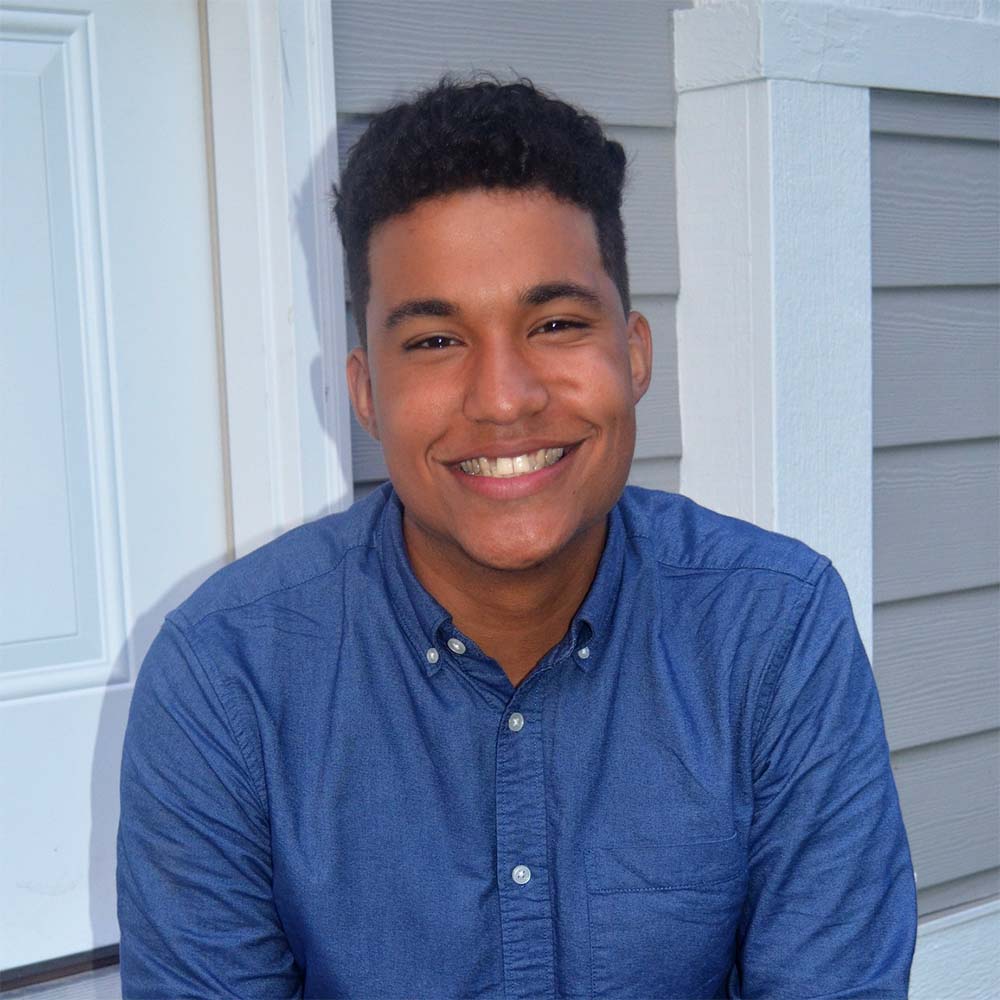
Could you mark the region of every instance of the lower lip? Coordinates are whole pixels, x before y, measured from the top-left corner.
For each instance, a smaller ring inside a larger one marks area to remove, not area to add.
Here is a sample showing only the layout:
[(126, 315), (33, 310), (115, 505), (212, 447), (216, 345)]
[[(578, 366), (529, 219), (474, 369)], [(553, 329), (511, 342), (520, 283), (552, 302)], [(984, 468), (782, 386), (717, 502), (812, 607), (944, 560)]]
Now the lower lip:
[(480, 495), (491, 499), (508, 500), (529, 497), (543, 490), (565, 471), (575, 455), (577, 448), (573, 447), (565, 452), (562, 458), (552, 465), (521, 475), (509, 477), (494, 477), (464, 473), (459, 466), (454, 466), (452, 471), (462, 486)]

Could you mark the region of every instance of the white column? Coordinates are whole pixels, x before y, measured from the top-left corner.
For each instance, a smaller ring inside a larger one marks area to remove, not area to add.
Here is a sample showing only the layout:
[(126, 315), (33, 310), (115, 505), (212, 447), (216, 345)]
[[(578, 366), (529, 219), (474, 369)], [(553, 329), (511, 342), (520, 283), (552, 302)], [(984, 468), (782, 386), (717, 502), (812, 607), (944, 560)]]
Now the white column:
[[(682, 76), (682, 66), (734, 65), (734, 33), (715, 7), (677, 15), (678, 79), (677, 170), (681, 284), (677, 320), (682, 435), (681, 491), (708, 506), (799, 538), (830, 557), (846, 580), (863, 640), (870, 650), (872, 606), (870, 147), (867, 88), (765, 76), (755, 53), (743, 54), (750, 78), (728, 82), (701, 73)], [(723, 29), (713, 51), (704, 16)], [(743, 41), (759, 46), (760, 32), (746, 31)]]

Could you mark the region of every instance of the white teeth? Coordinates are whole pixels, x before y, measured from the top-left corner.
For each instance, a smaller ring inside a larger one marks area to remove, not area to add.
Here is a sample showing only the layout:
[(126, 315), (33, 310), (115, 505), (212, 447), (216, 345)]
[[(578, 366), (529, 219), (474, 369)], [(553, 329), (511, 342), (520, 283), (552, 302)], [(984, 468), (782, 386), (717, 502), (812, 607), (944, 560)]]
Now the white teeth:
[(511, 457), (502, 457), (492, 460), (484, 457), (469, 459), (459, 464), (461, 468), (466, 474), (500, 478), (508, 478), (539, 470), (553, 464), (563, 457), (565, 448), (543, 448), (535, 452)]

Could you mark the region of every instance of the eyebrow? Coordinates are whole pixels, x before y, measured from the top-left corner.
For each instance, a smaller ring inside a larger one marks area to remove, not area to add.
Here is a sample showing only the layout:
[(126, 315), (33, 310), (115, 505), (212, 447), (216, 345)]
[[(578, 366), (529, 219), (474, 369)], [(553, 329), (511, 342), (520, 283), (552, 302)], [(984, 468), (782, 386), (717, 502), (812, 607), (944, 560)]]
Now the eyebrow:
[(538, 284), (523, 291), (519, 297), (522, 304), (532, 306), (544, 305), (552, 301), (565, 298), (574, 299), (595, 308), (599, 308), (603, 304), (598, 294), (588, 287), (569, 281), (561, 281)]
[(455, 305), (445, 300), (433, 298), (405, 301), (390, 311), (383, 325), (385, 330), (391, 330), (398, 326), (406, 319), (418, 317), (427, 317), (448, 318), (456, 316), (459, 311)]

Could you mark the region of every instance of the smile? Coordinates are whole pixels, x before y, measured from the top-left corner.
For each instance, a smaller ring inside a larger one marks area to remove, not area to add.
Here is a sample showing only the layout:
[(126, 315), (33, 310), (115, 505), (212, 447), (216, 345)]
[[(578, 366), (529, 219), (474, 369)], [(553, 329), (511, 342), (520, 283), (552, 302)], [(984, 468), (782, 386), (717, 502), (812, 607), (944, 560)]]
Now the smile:
[(469, 459), (460, 463), (460, 467), (467, 475), (495, 478), (510, 478), (534, 472), (555, 464), (564, 456), (565, 448), (543, 448), (531, 453), (514, 456), (501, 457), (493, 459), (483, 457)]

